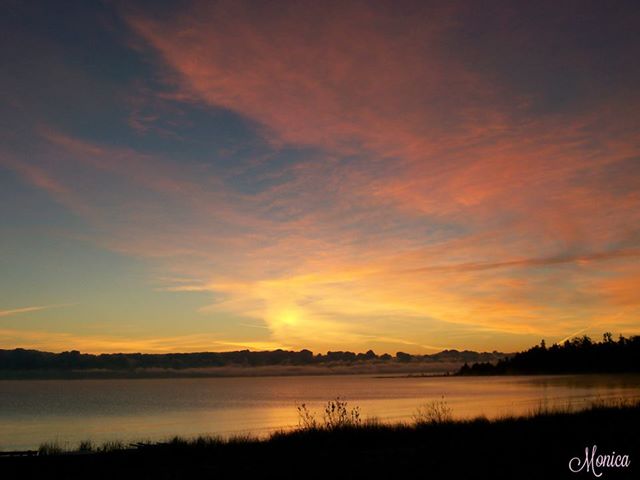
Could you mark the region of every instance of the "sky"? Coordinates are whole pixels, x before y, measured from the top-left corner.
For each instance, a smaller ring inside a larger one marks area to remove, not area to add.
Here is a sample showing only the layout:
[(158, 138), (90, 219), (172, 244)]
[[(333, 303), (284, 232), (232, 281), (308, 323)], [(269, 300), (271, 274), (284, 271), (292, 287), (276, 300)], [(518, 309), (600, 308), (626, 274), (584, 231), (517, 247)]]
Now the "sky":
[(48, 351), (155, 352), (293, 349), (429, 353), (451, 348), (509, 352), (578, 335), (640, 335), (640, 9), (636, 1), (486, 2), (464, 1), (131, 1), (7, 2), (0, 10), (0, 348), (35, 348)]

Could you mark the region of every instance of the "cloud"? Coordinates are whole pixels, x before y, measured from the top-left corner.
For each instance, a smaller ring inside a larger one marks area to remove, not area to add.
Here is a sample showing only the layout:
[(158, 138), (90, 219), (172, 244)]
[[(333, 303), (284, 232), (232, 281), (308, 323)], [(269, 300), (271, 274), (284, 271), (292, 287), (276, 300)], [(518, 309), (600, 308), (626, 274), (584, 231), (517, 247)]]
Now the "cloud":
[(438, 48), (439, 38), (452, 25), (451, 9), (439, 8), (418, 12), (413, 19), (399, 9), (356, 2), (332, 2), (320, 8), (312, 2), (291, 2), (283, 10), (241, 2), (220, 2), (216, 4), (199, 3), (170, 19), (152, 19), (143, 14), (129, 14), (125, 17), (135, 32), (150, 44), (175, 73), (175, 79), (184, 96), (241, 113), (262, 125), (265, 133), (275, 144), (287, 143), (318, 146), (347, 153), (371, 151), (390, 157), (423, 156), (426, 150), (437, 151), (438, 135), (453, 129), (466, 137), (504, 126), (499, 115), (484, 108), (488, 100), (499, 100), (490, 82), (474, 74), (457, 57), (448, 55)]
[(73, 304), (55, 304), (57, 305), (34, 306), (24, 307), (12, 309), (4, 310), (0, 310), (0, 317), (5, 317), (25, 313), (40, 311), (55, 308), (59, 308), (69, 306)]
[[(195, 2), (176, 12), (121, 11), (136, 39), (136, 52), (154, 67), (163, 88), (145, 89), (145, 114), (136, 110), (126, 120), (151, 143), (167, 136), (150, 126), (158, 122), (152, 98), (208, 112), (219, 112), (244, 122), (243, 141), (264, 140), (264, 151), (239, 154), (231, 159), (218, 154), (217, 144), (195, 161), (186, 154), (196, 142), (185, 128), (175, 140), (180, 147), (158, 154), (141, 143), (90, 139), (69, 129), (39, 126), (33, 138), (35, 154), (0, 156), (2, 163), (81, 217), (88, 224), (84, 235), (103, 247), (146, 260), (159, 275), (153, 286), (166, 295), (210, 294), (211, 299), (184, 329), (199, 329), (207, 319), (234, 318), (240, 323), (266, 326), (274, 344), (318, 349), (413, 345), (417, 349), (456, 344), (478, 349), (501, 342), (510, 350), (552, 334), (560, 338), (587, 325), (638, 330), (633, 295), (639, 285), (637, 259), (640, 234), (637, 95), (631, 86), (633, 55), (623, 50), (608, 81), (600, 76), (600, 60), (575, 38), (574, 12), (558, 7), (559, 28), (541, 24), (526, 9), (484, 13), (465, 2), (390, 5), (366, 2), (286, 2), (276, 10), (269, 2)], [(185, 119), (167, 107), (161, 111), (162, 128)], [(558, 81), (571, 76), (576, 91), (557, 89)]]
[(418, 268), (402, 272), (403, 273), (410, 273), (448, 271), (475, 271), (517, 267), (541, 267), (565, 264), (574, 264), (583, 265), (591, 262), (638, 257), (640, 256), (640, 249), (629, 249), (607, 252), (599, 252), (588, 254), (561, 255), (543, 258), (533, 258), (517, 260), (508, 260), (496, 262), (474, 263), (467, 263), (452, 265), (444, 265)]
[(279, 348), (287, 349), (288, 347), (274, 342), (230, 341), (222, 340), (214, 335), (206, 334), (195, 334), (159, 337), (134, 338), (112, 335), (84, 335), (76, 333), (53, 331), (14, 329), (0, 329), (0, 348), (25, 348), (59, 352), (71, 350), (79, 350), (85, 353), (128, 353), (143, 352), (156, 353), (179, 352), (230, 351), (241, 349), (260, 350), (273, 350)]
[[(629, 126), (633, 121), (623, 103), (609, 98), (605, 104), (592, 103), (588, 112), (567, 110), (556, 116), (540, 115), (530, 108), (531, 101), (504, 72), (475, 68), (461, 48), (451, 52), (442, 43), (459, 39), (462, 21), (469, 21), (469, 7), (457, 4), (416, 8), (409, 16), (404, 10), (362, 3), (331, 3), (320, 10), (311, 3), (296, 2), (277, 12), (267, 6), (237, 2), (195, 3), (188, 9), (165, 18), (129, 13), (125, 17), (135, 32), (155, 51), (174, 77), (175, 87), (195, 103), (226, 108), (257, 122), (275, 144), (312, 145), (336, 157), (329, 168), (318, 167), (317, 162), (298, 162), (293, 180), (277, 190), (262, 196), (268, 204), (287, 202), (293, 196), (306, 201), (305, 191), (320, 203), (330, 191), (336, 192), (320, 213), (325, 218), (340, 206), (358, 204), (383, 213), (383, 220), (399, 212), (418, 218), (426, 216), (449, 219), (473, 229), (501, 227), (518, 215), (524, 220), (517, 225), (505, 226), (537, 241), (542, 229), (565, 242), (580, 242), (586, 230), (616, 236), (639, 201), (634, 194), (621, 199), (605, 182), (595, 182), (588, 190), (574, 179), (585, 172), (596, 173), (636, 155), (638, 138)], [(303, 201), (299, 206), (309, 212), (313, 202)], [(495, 35), (503, 36), (504, 25), (498, 24)], [(320, 220), (317, 215), (309, 215), (309, 223)], [(363, 156), (362, 163), (352, 161), (353, 156)], [(625, 201), (626, 208), (611, 212)], [(327, 190), (317, 186), (320, 177)], [(544, 38), (539, 48), (547, 48)]]

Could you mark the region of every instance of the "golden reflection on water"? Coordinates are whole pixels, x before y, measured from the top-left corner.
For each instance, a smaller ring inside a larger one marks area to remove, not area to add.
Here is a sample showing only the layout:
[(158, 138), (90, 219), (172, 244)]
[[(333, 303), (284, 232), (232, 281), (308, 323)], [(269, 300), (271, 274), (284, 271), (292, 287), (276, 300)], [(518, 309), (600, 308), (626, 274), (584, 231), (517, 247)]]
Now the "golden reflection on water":
[(444, 397), (457, 419), (484, 415), (489, 418), (530, 413), (540, 408), (580, 408), (598, 400), (625, 398), (640, 399), (640, 375), (615, 375), (488, 377), (463, 378), (457, 377), (400, 378), (353, 375), (345, 376), (120, 380), (0, 381), (0, 450), (34, 448), (44, 441), (55, 441), (72, 448), (85, 439), (101, 442), (113, 440), (132, 441), (165, 439), (175, 435), (185, 436), (214, 435), (228, 436), (238, 434), (265, 435), (274, 430), (294, 428), (297, 424), (296, 404), (303, 403), (320, 416), (324, 403), (339, 396), (360, 408), (364, 418), (375, 417), (385, 421), (409, 421), (420, 404)]

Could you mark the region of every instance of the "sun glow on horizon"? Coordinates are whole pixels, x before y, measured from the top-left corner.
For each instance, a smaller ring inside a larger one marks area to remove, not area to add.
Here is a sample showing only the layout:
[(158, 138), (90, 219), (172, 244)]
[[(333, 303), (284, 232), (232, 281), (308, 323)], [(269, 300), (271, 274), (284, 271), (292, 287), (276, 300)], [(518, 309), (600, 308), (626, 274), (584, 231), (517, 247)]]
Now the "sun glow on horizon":
[(640, 99), (637, 61), (640, 43), (628, 27), (636, 12), (591, 5), (522, 4), (508, 10), (469, 2), (289, 2), (277, 11), (268, 3), (221, 0), (213, 3), (197, 1), (148, 7), (119, 4), (31, 8), (17, 4), (3, 29), (10, 48), (0, 54), (13, 73), (0, 79), (0, 92), (9, 92), (0, 115), (0, 239), (0, 348), (28, 347), (50, 350), (188, 351), (266, 348), (424, 353), (446, 348), (512, 351), (576, 333), (640, 335)]

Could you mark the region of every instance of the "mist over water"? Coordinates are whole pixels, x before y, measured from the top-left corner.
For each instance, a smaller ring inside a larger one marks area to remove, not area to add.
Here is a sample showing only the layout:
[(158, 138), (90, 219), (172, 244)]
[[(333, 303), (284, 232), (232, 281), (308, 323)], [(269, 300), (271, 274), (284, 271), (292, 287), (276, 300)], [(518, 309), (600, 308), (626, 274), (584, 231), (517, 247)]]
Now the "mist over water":
[(173, 435), (181, 436), (250, 434), (264, 435), (276, 429), (291, 428), (297, 425), (296, 405), (304, 402), (313, 411), (319, 414), (324, 403), (338, 397), (360, 407), (364, 417), (376, 417), (386, 421), (409, 421), (419, 404), (444, 397), (457, 419), (484, 415), (490, 418), (506, 415), (526, 414), (540, 407), (582, 407), (594, 401), (620, 398), (640, 399), (640, 375), (596, 375), (468, 377), (425, 377), (421, 378), (375, 377), (368, 375), (328, 376), (172, 379), (63, 380), (34, 380), (0, 381), (0, 450), (31, 449), (46, 441), (54, 441), (73, 447), (86, 438), (98, 442), (113, 440), (132, 441), (165, 439)]

